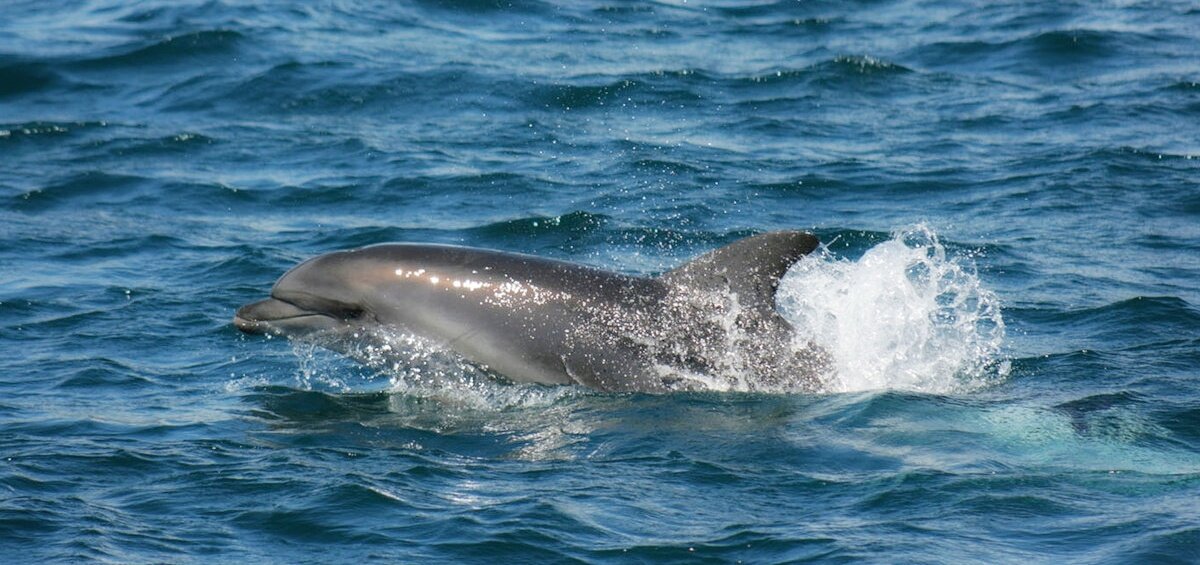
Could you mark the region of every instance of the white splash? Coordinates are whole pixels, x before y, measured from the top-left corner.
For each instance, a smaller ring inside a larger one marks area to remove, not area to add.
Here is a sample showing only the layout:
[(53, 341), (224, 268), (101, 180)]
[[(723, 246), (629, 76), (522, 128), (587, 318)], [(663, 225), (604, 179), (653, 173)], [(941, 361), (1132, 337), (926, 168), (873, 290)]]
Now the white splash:
[(931, 228), (921, 225), (893, 234), (893, 238), (870, 249), (857, 261), (835, 258), (825, 249), (798, 263), (783, 280), (776, 299), (782, 314), (797, 330), (797, 346), (810, 342), (826, 350), (832, 357), (832, 365), (823, 379), (828, 392), (898, 389), (934, 393), (958, 393), (974, 390), (1007, 373), (1007, 364), (998, 358), (1005, 331), (997, 296), (982, 285), (970, 256), (949, 256)]

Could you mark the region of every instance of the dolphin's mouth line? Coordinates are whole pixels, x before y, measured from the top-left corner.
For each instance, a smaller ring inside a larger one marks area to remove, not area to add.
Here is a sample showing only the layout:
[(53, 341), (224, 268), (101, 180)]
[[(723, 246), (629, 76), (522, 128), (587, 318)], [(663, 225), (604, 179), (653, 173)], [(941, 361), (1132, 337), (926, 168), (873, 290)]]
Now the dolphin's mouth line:
[(233, 321), (234, 325), (241, 331), (248, 334), (272, 334), (291, 337), (293, 334), (276, 325), (271, 324), (303, 322), (306, 319), (331, 319), (330, 317), (320, 314), (311, 314), (265, 320), (255, 320), (247, 319), (235, 314)]
[(332, 317), (317, 311), (307, 309), (290, 300), (276, 296), (275, 294), (271, 294), (268, 299), (279, 302), (300, 312), (294, 315), (279, 317), (269, 321), (278, 321), (287, 320), (312, 316), (323, 316)]
[(273, 295), (266, 299), (246, 305), (238, 309), (233, 318), (234, 325), (240, 330), (247, 333), (285, 333), (285, 326), (303, 327), (308, 320), (321, 320), (326, 322), (336, 320), (334, 316), (320, 312), (306, 309), (288, 300)]
[(235, 314), (235, 318), (246, 322), (255, 323), (283, 322), (302, 319), (319, 317), (332, 318), (331, 316), (319, 313), (308, 313), (291, 316), (272, 318), (259, 318), (255, 319), (245, 318), (238, 314)]

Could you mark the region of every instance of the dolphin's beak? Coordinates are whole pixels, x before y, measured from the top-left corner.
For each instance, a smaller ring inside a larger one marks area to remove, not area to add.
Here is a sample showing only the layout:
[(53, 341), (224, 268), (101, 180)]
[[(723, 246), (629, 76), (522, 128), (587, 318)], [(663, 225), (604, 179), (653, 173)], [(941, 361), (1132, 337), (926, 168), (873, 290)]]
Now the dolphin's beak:
[(288, 302), (274, 298), (270, 298), (245, 305), (237, 310), (233, 319), (234, 325), (243, 332), (254, 334), (271, 333), (285, 335), (296, 333), (307, 333), (314, 330), (325, 329), (334, 325), (335, 320), (330, 316), (317, 312), (306, 310)]

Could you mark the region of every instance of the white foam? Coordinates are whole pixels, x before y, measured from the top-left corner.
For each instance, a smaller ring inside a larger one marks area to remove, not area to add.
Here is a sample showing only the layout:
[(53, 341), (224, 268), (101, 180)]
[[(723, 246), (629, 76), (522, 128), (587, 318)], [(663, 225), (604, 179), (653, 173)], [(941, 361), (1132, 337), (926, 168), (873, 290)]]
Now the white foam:
[(782, 281), (777, 300), (782, 314), (797, 330), (797, 347), (810, 342), (828, 351), (833, 361), (823, 378), (827, 391), (838, 392), (892, 389), (947, 394), (975, 390), (1006, 374), (1007, 366), (999, 357), (1005, 329), (997, 296), (982, 285), (970, 256), (950, 256), (930, 227), (922, 225), (893, 234), (891, 239), (872, 248), (856, 261), (835, 257), (824, 248), (796, 265)]

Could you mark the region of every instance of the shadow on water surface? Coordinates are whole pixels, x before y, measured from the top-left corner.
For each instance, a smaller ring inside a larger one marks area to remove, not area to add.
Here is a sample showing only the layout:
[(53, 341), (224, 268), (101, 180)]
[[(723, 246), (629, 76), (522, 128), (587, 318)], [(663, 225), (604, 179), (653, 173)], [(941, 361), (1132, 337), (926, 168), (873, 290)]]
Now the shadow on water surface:
[(399, 457), (425, 457), (500, 466), (506, 461), (638, 466), (640, 472), (674, 468), (696, 480), (737, 480), (745, 473), (772, 475), (783, 472), (793, 477), (850, 485), (930, 472), (960, 479), (1055, 469), (1086, 482), (1095, 473), (1131, 473), (1143, 476), (1184, 475), (1200, 472), (1200, 459), (1187, 449), (1187, 437), (1179, 437), (1179, 411), (1171, 410), (1154, 419), (1136, 416), (1137, 395), (1098, 395), (1043, 408), (1012, 400), (996, 390), (956, 396), (890, 391), (811, 395), (746, 393), (604, 394), (570, 388), (496, 384), (490, 405), (448, 394), (441, 397), (390, 392), (332, 393), (277, 386), (257, 386), (243, 396), (251, 416), (265, 424), (258, 438), (278, 447), (392, 454)]
[(252, 406), (248, 414), (264, 422), (272, 440), (287, 444), (328, 443), (443, 451), (484, 458), (566, 458), (621, 457), (620, 452), (645, 449), (670, 451), (676, 440), (685, 445), (700, 437), (732, 439), (749, 434), (762, 438), (783, 434), (783, 430), (813, 399), (782, 395), (691, 393), (664, 395), (632, 394), (602, 394), (571, 387), (552, 387), (492, 383), (469, 391), (447, 390), (411, 394), (392, 392), (334, 393), (277, 386), (257, 386), (242, 398)]

